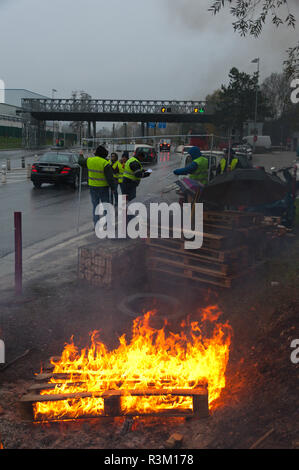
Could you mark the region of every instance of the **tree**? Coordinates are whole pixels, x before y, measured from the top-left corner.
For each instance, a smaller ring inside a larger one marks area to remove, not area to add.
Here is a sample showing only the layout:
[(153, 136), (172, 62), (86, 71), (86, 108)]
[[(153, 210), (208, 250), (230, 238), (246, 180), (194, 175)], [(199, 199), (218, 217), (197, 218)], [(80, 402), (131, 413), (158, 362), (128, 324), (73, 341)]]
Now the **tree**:
[[(270, 17), (273, 24), (277, 27), (284, 24), (288, 27), (294, 28), (296, 23), (296, 18), (289, 9), (289, 0), (214, 0), (209, 9), (214, 14), (219, 13), (221, 9), (230, 6), (230, 12), (234, 19), (233, 28), (243, 36), (248, 34), (257, 37), (260, 35), (267, 19)], [(299, 41), (298, 45), (288, 48), (288, 58), (284, 63), (286, 71), (290, 78), (299, 72)]]
[[(255, 108), (254, 106), (258, 84), (258, 73), (256, 73), (252, 76), (240, 71), (236, 68), (232, 68), (229, 74), (229, 85), (227, 86), (222, 85), (221, 91), (214, 95), (214, 99), (216, 99), (216, 109), (215, 113), (216, 123), (227, 129), (237, 129), (241, 137), (243, 134), (244, 123), (249, 120), (254, 120)], [(270, 109), (265, 99), (260, 90), (258, 90), (258, 114), (259, 120), (270, 115)]]
[(283, 73), (273, 73), (265, 79), (261, 86), (261, 90), (268, 103), (271, 108), (271, 113), (274, 119), (279, 119), (287, 110), (291, 106), (290, 95), (290, 79)]

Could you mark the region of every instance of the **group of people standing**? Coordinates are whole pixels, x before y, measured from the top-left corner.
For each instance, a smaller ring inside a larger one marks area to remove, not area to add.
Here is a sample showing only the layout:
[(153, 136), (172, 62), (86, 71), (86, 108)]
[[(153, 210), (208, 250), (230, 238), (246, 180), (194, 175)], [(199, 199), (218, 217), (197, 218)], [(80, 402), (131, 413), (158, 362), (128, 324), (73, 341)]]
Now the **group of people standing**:
[(142, 165), (137, 156), (130, 157), (128, 152), (124, 151), (120, 160), (115, 152), (111, 153), (110, 158), (108, 150), (103, 146), (98, 146), (93, 156), (86, 159), (81, 153), (80, 164), (87, 167), (88, 171), (88, 180), (93, 210), (93, 216), (94, 226), (98, 223), (99, 217), (96, 213), (96, 207), (101, 203), (110, 203), (118, 206), (119, 187), (122, 194), (127, 196), (127, 200), (130, 201), (136, 197), (137, 188), (140, 183), (141, 179), (150, 176), (150, 173), (143, 169)]

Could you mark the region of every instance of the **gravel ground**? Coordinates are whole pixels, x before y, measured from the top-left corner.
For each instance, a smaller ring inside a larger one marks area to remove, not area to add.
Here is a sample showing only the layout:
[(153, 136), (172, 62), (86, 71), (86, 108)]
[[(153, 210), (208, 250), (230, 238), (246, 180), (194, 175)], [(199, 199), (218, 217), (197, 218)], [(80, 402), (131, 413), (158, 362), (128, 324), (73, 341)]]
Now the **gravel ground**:
[[(186, 420), (135, 420), (132, 429), (126, 433), (122, 432), (123, 420), (96, 420), (91, 422), (45, 425), (25, 423), (19, 413), (18, 400), (32, 382), (34, 373), (39, 372), (42, 364), (52, 355), (59, 355), (65, 343), (73, 334), (78, 345), (85, 347), (89, 340), (89, 332), (96, 329), (101, 331), (101, 340), (110, 348), (117, 347), (119, 335), (131, 330), (132, 318), (122, 314), (118, 307), (123, 297), (140, 291), (149, 292), (152, 286), (141, 285), (124, 291), (117, 286), (110, 291), (94, 290), (76, 281), (55, 277), (46, 277), (39, 282), (28, 284), (20, 303), (9, 293), (2, 295), (0, 303), (0, 335), (5, 341), (7, 363), (30, 348), (30, 353), (0, 373), (0, 440), (5, 448), (98, 448), (107, 449), (140, 448), (163, 448), (166, 441), (173, 432), (179, 432), (184, 436), (183, 447), (187, 449), (202, 448), (248, 448), (258, 439), (273, 428), (273, 433), (259, 446), (266, 448), (299, 448), (298, 423), (299, 419), (297, 398), (299, 366), (291, 363), (291, 341), (299, 337), (299, 293), (298, 289), (299, 273), (298, 264), (299, 244), (296, 238), (287, 249), (252, 276), (242, 280), (234, 289), (227, 291), (217, 291), (187, 288), (181, 291), (167, 283), (154, 286), (154, 290), (178, 298), (182, 306), (179, 319), (172, 320), (175, 328), (187, 314), (196, 319), (198, 308), (217, 302), (223, 312), (223, 319), (230, 322), (234, 333), (227, 375), (227, 384), (211, 417), (202, 421)], [(272, 287), (270, 281), (278, 281), (280, 285)]]

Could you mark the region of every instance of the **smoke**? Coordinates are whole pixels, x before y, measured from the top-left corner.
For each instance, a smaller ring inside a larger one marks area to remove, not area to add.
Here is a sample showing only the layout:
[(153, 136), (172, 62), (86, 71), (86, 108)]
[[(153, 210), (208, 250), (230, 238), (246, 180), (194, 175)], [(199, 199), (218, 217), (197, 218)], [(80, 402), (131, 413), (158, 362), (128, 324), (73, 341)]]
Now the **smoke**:
[[(231, 29), (235, 19), (230, 12), (230, 8), (229, 4), (226, 8), (221, 9), (220, 12), (215, 15), (209, 10), (214, 0), (166, 0), (167, 7), (170, 15), (174, 21), (186, 28), (193, 29), (199, 31), (206, 31), (213, 27), (219, 32), (225, 30), (230, 25)], [(299, 20), (299, 9), (298, 0), (288, 0), (288, 7), (284, 5), (278, 12), (283, 19), (287, 18), (288, 12), (292, 13)], [(260, 11), (258, 5), (256, 12)], [(276, 27), (271, 24), (272, 29)]]
[[(199, 43), (200, 78), (201, 98), (203, 90), (210, 93), (226, 80), (230, 69), (234, 66), (248, 73), (252, 73), (256, 70), (251, 60), (256, 57), (261, 57), (261, 78), (263, 79), (274, 71), (279, 72), (283, 70), (283, 62), (287, 57), (286, 50), (290, 47), (295, 46), (298, 41), (299, 23), (299, 0), (288, 0), (289, 10), (297, 19), (296, 29), (282, 25), (277, 28), (269, 19), (266, 23), (260, 36), (256, 38), (249, 36), (241, 37), (239, 33), (234, 31), (232, 24), (235, 19), (231, 14), (228, 6), (215, 15), (207, 10), (214, 0), (167, 0), (164, 4), (167, 8), (168, 16), (175, 29), (184, 39), (188, 38)], [(288, 9), (281, 9), (281, 16), (284, 20), (288, 13)], [(195, 98), (197, 92), (190, 90), (190, 97)]]

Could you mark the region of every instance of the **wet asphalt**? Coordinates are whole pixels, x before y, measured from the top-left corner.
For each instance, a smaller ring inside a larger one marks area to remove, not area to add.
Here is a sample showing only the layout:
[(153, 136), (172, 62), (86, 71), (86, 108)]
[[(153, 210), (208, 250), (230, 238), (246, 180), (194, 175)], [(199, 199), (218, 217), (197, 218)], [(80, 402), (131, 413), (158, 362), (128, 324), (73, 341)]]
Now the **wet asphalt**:
[[(7, 183), (1, 183), (1, 174), (0, 179), (0, 258), (14, 251), (14, 211), (22, 211), (22, 227), (23, 249), (64, 233), (77, 232), (77, 227), (89, 226), (92, 231), (92, 208), (87, 184), (83, 183), (79, 202), (79, 193), (66, 186), (57, 187), (53, 185), (43, 185), (41, 189), (34, 189), (30, 180), (26, 176), (26, 170), (16, 170), (7, 175)], [(136, 201), (143, 202), (158, 198), (165, 186), (172, 184), (176, 178), (172, 173), (173, 169), (180, 167), (180, 155), (165, 152), (158, 155), (158, 164), (151, 167), (153, 171), (152, 175), (142, 181), (139, 187)], [(34, 160), (32, 154), (27, 156), (26, 163)]]

